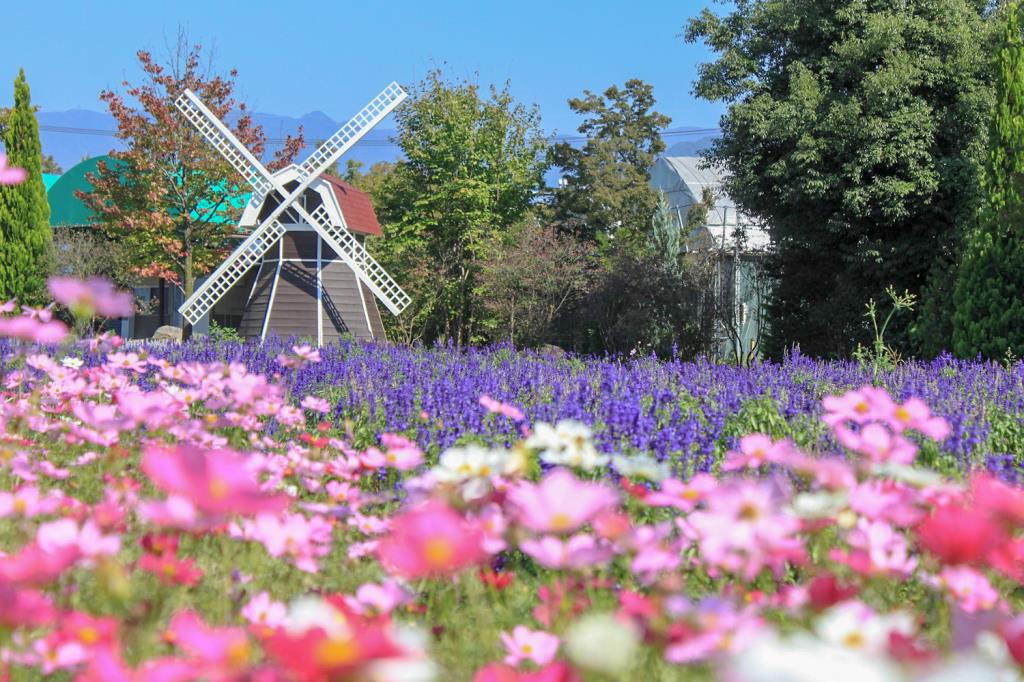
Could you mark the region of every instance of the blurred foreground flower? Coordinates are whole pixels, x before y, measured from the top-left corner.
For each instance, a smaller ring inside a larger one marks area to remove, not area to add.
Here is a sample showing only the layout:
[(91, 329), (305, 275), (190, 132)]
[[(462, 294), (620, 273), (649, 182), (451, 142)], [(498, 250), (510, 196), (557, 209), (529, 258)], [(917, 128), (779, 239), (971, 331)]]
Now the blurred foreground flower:
[(27, 178), (27, 171), (22, 168), (9, 166), (7, 156), (0, 153), (0, 185), (12, 185), (19, 184)]
[(53, 277), (48, 280), (48, 288), (54, 300), (70, 309), (76, 318), (90, 318), (96, 315), (107, 318), (117, 318), (130, 316), (135, 310), (132, 293), (118, 290), (112, 282), (101, 278), (91, 278), (86, 281), (71, 277)]

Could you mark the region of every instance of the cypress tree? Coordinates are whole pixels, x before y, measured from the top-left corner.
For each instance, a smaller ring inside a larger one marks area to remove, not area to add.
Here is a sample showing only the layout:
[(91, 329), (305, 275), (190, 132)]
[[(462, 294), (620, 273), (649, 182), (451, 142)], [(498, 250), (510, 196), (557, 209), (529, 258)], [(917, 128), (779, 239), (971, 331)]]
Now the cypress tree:
[(50, 269), (52, 240), (49, 222), (50, 212), (41, 170), (42, 159), (38, 125), (30, 100), (30, 91), (22, 69), (14, 83), (14, 105), (10, 111), (3, 134), (3, 143), (10, 165), (25, 168), (28, 178), (20, 185), (0, 186), (0, 301), (16, 297), (20, 303), (41, 304), (48, 300), (46, 281)]
[(976, 228), (969, 234), (954, 293), (955, 307), (953, 337), (954, 350), (960, 357), (972, 357), (979, 353), (988, 358), (1000, 358), (1011, 352), (1018, 357), (1024, 354), (1024, 211), (1024, 37), (1021, 33), (1019, 3), (1010, 6), (1001, 47), (997, 59), (997, 98), (991, 121), (989, 152), (985, 178), (986, 202)]

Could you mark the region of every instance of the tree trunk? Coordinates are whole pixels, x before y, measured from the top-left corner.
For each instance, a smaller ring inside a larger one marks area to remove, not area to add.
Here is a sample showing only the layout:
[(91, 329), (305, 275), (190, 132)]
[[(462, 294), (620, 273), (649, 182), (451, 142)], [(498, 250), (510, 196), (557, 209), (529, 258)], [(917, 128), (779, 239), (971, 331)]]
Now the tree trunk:
[[(183, 294), (186, 301), (194, 293), (195, 283), (192, 252), (189, 249), (186, 253), (182, 276)], [(191, 338), (193, 329), (191, 324), (182, 316), (182, 341), (186, 341)]]

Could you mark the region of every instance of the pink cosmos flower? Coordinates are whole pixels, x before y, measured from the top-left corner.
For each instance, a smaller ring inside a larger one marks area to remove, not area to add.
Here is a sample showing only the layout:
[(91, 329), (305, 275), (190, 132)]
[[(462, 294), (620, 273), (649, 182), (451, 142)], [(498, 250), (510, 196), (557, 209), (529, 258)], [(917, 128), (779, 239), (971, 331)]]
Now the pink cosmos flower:
[(984, 574), (977, 570), (968, 566), (949, 566), (944, 568), (934, 580), (933, 584), (946, 590), (966, 613), (974, 613), (980, 610), (989, 610), (995, 608), (1000, 601), (998, 593)]
[(75, 549), (79, 555), (90, 558), (115, 555), (120, 549), (120, 537), (116, 535), (103, 535), (98, 526), (91, 520), (87, 521), (81, 526), (73, 519), (67, 518), (41, 524), (37, 531), (36, 540), (39, 546), (44, 552), (55, 554), (69, 548)]
[(251, 648), (246, 631), (241, 628), (216, 628), (208, 626), (198, 615), (190, 611), (180, 611), (172, 618), (168, 628), (176, 645), (206, 667), (208, 676), (220, 679), (224, 677), (223, 673), (229, 670), (241, 670), (247, 665), (251, 656)]
[(286, 495), (271, 495), (262, 491), (253, 474), (247, 467), (245, 457), (231, 450), (208, 450), (187, 444), (179, 444), (172, 449), (154, 445), (146, 446), (141, 467), (157, 487), (169, 493), (188, 498), (202, 513), (217, 516), (235, 513), (248, 515), (262, 513), (276, 513), (287, 507), (289, 501)]
[(89, 654), (79, 642), (61, 642), (49, 636), (35, 641), (32, 645), (32, 649), (39, 656), (39, 668), (42, 673), (47, 676), (53, 675), (56, 671), (69, 669), (77, 666), (87, 660)]
[(381, 435), (381, 443), (385, 449), (385, 461), (387, 465), (401, 471), (411, 470), (424, 462), (423, 451), (410, 439), (396, 434), (385, 433)]
[(330, 481), (325, 486), (327, 492), (333, 501), (339, 504), (346, 504), (357, 508), (359, 503), (360, 489), (348, 482)]
[(889, 462), (906, 465), (912, 463), (917, 453), (917, 445), (898, 433), (894, 433), (882, 424), (876, 422), (864, 425), (857, 432), (841, 427), (835, 428), (835, 434), (840, 443), (845, 447), (864, 456), (870, 461), (876, 463), (885, 463)]
[(40, 515), (53, 513), (60, 504), (60, 495), (42, 497), (37, 486), (23, 486), (12, 492), (0, 492), (0, 518), (4, 518), (12, 515), (30, 518)]
[(918, 563), (917, 558), (912, 556), (905, 537), (895, 531), (890, 524), (880, 521), (872, 521), (861, 517), (847, 536), (847, 541), (857, 552), (846, 559), (834, 552), (833, 557), (848, 565), (856, 571), (865, 575), (880, 575), (889, 574), (907, 577), (912, 574)]
[(327, 520), (317, 516), (308, 519), (300, 513), (286, 513), (282, 515), (260, 514), (250, 528), (252, 538), (262, 543), (271, 556), (288, 558), (298, 568), (309, 573), (316, 573), (319, 569), (317, 558), (326, 555), (330, 550), (331, 535), (333, 528)]
[(485, 394), (479, 398), (479, 404), (487, 410), (491, 412), (505, 416), (514, 421), (521, 421), (525, 419), (524, 413), (517, 407), (496, 400)]
[(486, 557), (481, 544), (483, 535), (477, 524), (466, 520), (442, 502), (429, 501), (421, 505), (408, 510), (393, 518), (390, 534), (379, 541), (377, 551), (380, 559), (387, 569), (406, 578), (418, 578), (433, 575), (453, 573), (460, 569), (477, 563)]
[(524, 481), (509, 491), (508, 498), (517, 509), (519, 523), (532, 530), (539, 532), (572, 533), (600, 513), (617, 505), (618, 497), (614, 490), (604, 485), (580, 481), (573, 473), (565, 469), (556, 469), (544, 477), (538, 485)]
[(500, 636), (502, 642), (506, 649), (507, 655), (504, 661), (507, 665), (518, 666), (522, 661), (529, 660), (539, 666), (544, 666), (551, 662), (555, 656), (560, 645), (560, 641), (558, 637), (547, 632), (531, 630), (524, 625), (517, 625), (511, 633), (502, 632)]
[(849, 505), (853, 511), (871, 520), (885, 521), (900, 526), (913, 526), (924, 517), (924, 510), (918, 506), (915, 491), (907, 486), (894, 481), (882, 479), (870, 479), (849, 489)]
[(554, 570), (580, 568), (605, 563), (615, 555), (611, 547), (600, 545), (591, 534), (576, 534), (566, 540), (554, 536), (546, 535), (536, 539), (524, 539), (519, 544), (520, 550), (532, 557), (543, 567)]
[(40, 592), (19, 587), (10, 582), (0, 579), (0, 625), (10, 628), (15, 628), (24, 626), (35, 627), (51, 624), (56, 618), (57, 612), (48, 596)]
[(183, 585), (192, 587), (200, 583), (204, 573), (197, 568), (194, 561), (190, 559), (179, 559), (174, 552), (168, 552), (157, 554), (146, 552), (140, 557), (138, 565), (139, 569), (154, 574), (165, 585)]
[(8, 337), (41, 344), (52, 344), (62, 342), (69, 332), (68, 327), (58, 320), (43, 321), (24, 315), (0, 318), (0, 337)]
[(325, 399), (309, 395), (302, 400), (300, 404), (304, 409), (306, 409), (324, 414), (330, 412), (330, 403)]
[(823, 421), (834, 428), (838, 425), (850, 422), (858, 424), (865, 424), (872, 421), (885, 420), (891, 414), (895, 407), (895, 403), (885, 390), (868, 385), (846, 393), (840, 396), (829, 395), (824, 398), (822, 403), (826, 413), (823, 417)]
[(788, 452), (791, 446), (788, 441), (774, 441), (771, 437), (764, 434), (756, 433), (743, 436), (739, 441), (740, 448), (738, 452), (730, 451), (722, 465), (722, 471), (733, 471), (745, 468), (758, 468), (765, 464), (779, 462), (784, 454)]
[(900, 405), (895, 406), (888, 421), (891, 427), (899, 433), (906, 429), (913, 429), (934, 440), (941, 441), (948, 437), (951, 429), (948, 422), (941, 417), (933, 416), (930, 409), (925, 402), (918, 398), (912, 397)]
[(65, 545), (57, 547), (50, 551), (43, 550), (37, 542), (31, 542), (14, 554), (0, 557), (0, 582), (8, 582), (39, 586), (48, 584), (76, 562), (80, 557), (78, 549), (75, 545)]
[(365, 583), (358, 588), (354, 596), (345, 596), (345, 603), (354, 612), (362, 616), (384, 616), (390, 614), (395, 608), (412, 600), (411, 595), (400, 585), (396, 581), (388, 579), (380, 583)]
[(661, 482), (659, 491), (649, 493), (642, 500), (645, 505), (657, 507), (673, 507), (684, 512), (690, 512), (701, 502), (707, 498), (718, 486), (718, 481), (713, 476), (703, 473), (698, 473), (685, 483), (676, 479), (666, 479)]
[(796, 535), (800, 528), (799, 520), (783, 509), (772, 484), (768, 482), (736, 481), (726, 487), (720, 488), (707, 501), (707, 510), (692, 512), (687, 519), (689, 528), (697, 539), (703, 561), (712, 566), (740, 573), (749, 580), (765, 567), (769, 567), (777, 574), (783, 570), (786, 562), (802, 558), (802, 543)]
[(134, 299), (130, 293), (118, 290), (112, 282), (101, 278), (92, 278), (84, 281), (71, 277), (53, 277), (48, 280), (49, 291), (55, 300), (73, 311), (77, 315), (89, 316), (96, 315), (108, 318), (117, 318), (130, 316), (134, 311)]
[(11, 166), (8, 165), (8, 158), (5, 154), (0, 154), (0, 185), (15, 185), (24, 182), (27, 177), (27, 171), (23, 168)]
[(287, 606), (283, 603), (274, 601), (268, 592), (264, 591), (253, 596), (241, 610), (242, 617), (252, 624), (260, 627), (275, 628), (283, 626), (287, 619)]

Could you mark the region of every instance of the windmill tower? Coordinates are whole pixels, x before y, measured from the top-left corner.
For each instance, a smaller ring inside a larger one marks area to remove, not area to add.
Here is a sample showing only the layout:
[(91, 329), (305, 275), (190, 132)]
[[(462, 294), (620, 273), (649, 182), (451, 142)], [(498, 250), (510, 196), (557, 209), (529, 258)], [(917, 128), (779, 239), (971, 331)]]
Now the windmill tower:
[(239, 227), (254, 226), (246, 237), (178, 309), (185, 319), (195, 325), (231, 288), (249, 283), (248, 272), (257, 267), (246, 296), (240, 331), (246, 337), (266, 338), (268, 334), (308, 336), (322, 346), (346, 332), (361, 338), (383, 338), (383, 327), (374, 298), (398, 316), (411, 299), (363, 247), (363, 235), (381, 233), (368, 197), (349, 185), (324, 173), (350, 148), (407, 97), (406, 93), (394, 82), (301, 163), (271, 173), (189, 89), (174, 102), (178, 109), (254, 188)]

